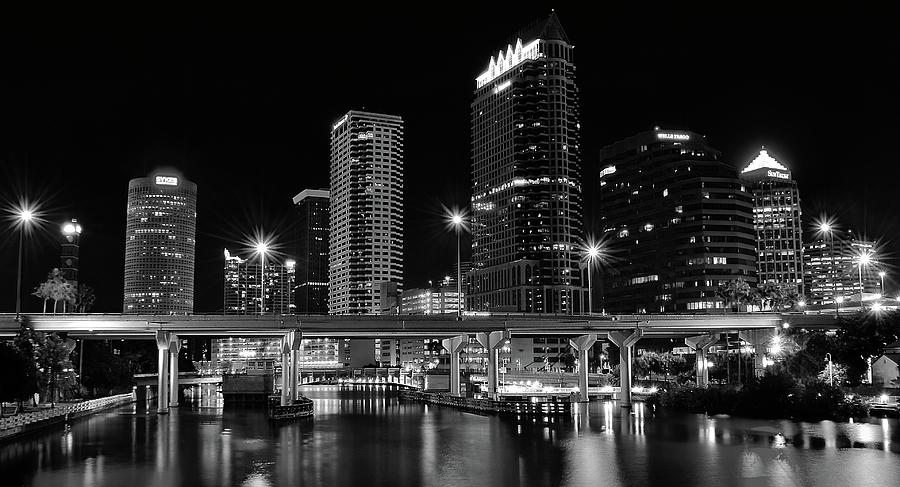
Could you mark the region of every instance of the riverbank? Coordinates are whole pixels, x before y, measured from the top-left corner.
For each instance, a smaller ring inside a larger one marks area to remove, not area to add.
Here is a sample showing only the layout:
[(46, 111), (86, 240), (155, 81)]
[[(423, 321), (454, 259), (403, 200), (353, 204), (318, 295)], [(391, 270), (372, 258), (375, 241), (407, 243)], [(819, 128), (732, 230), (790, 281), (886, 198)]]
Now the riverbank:
[(0, 419), (0, 442), (10, 440), (34, 432), (64, 424), (75, 419), (135, 401), (132, 393), (126, 393), (113, 396), (74, 403), (57, 403), (55, 407), (15, 415)]
[(660, 407), (682, 412), (703, 413), (710, 415), (723, 414), (762, 419), (789, 419), (807, 421), (847, 421), (852, 418), (868, 417), (869, 413), (868, 406), (859, 396), (847, 394), (839, 388), (822, 383), (802, 384), (782, 375), (771, 375), (739, 388), (683, 386), (678, 386), (659, 391), (646, 400), (649, 406)]

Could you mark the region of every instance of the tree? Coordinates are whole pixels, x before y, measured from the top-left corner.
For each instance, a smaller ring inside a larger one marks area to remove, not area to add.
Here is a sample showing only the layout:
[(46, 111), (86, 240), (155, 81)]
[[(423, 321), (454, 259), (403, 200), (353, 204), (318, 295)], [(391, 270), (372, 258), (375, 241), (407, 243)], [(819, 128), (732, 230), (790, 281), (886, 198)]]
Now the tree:
[(88, 313), (94, 305), (96, 298), (93, 288), (83, 283), (78, 283), (76, 293), (75, 291), (74, 303), (75, 311), (79, 313)]
[(20, 329), (14, 340), (14, 345), (21, 355), (27, 360), (26, 375), (23, 379), (31, 384), (35, 390), (45, 389), (52, 403), (60, 385), (71, 387), (75, 381), (74, 372), (69, 358), (75, 345), (74, 340), (62, 338), (56, 333), (45, 334), (34, 330), (27, 317), (23, 316), (20, 321)]
[[(24, 356), (13, 346), (5, 344), (0, 344), (0, 368), (3, 372), (0, 376), (0, 402), (14, 402), (18, 405), (37, 391), (36, 380), (29, 380), (30, 369), (28, 357)], [(2, 407), (0, 409), (0, 418), (3, 414)]]
[(751, 301), (764, 310), (781, 311), (785, 309), (794, 307), (800, 298), (796, 285), (781, 283), (766, 282), (751, 291)]
[(76, 291), (72, 285), (68, 282), (58, 268), (54, 268), (48, 273), (48, 277), (46, 281), (38, 285), (32, 295), (40, 298), (44, 300), (43, 312), (46, 313), (47, 302), (52, 299), (54, 303), (53, 312), (56, 313), (60, 302), (63, 301), (63, 312), (65, 309), (65, 303), (74, 304), (76, 299)]
[(748, 283), (739, 277), (738, 279), (728, 281), (725, 286), (719, 286), (716, 292), (717, 297), (724, 301), (726, 309), (730, 309), (737, 312), (739, 306), (751, 303), (752, 289)]

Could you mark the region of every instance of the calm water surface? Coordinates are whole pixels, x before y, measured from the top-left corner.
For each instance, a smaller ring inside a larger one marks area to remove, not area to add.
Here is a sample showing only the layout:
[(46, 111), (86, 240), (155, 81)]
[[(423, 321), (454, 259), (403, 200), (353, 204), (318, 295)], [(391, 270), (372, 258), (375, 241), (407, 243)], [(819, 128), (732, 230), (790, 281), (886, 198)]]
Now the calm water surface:
[(805, 423), (719, 418), (682, 414), (652, 414), (638, 404), (631, 413), (608, 401), (582, 405), (572, 418), (550, 424), (466, 413), (402, 401), (382, 390), (342, 390), (335, 387), (307, 388), (305, 393), (315, 400), (316, 414), (313, 421), (280, 425), (269, 424), (263, 410), (205, 405), (184, 406), (163, 417), (139, 404), (77, 421), (66, 431), (51, 431), (0, 445), (0, 485), (50, 486), (242, 486), (385, 485), (396, 486), (559, 485), (624, 486), (663, 485), (721, 485), (900, 486), (900, 426), (896, 420), (873, 420), (867, 423)]

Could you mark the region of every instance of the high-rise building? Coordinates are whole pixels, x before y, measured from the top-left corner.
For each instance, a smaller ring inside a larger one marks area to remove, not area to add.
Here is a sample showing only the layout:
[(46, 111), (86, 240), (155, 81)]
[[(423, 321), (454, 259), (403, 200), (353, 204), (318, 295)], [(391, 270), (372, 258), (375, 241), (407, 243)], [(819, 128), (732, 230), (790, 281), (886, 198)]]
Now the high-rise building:
[(579, 311), (582, 290), (579, 262), (583, 236), (579, 109), (579, 94), (575, 76), (574, 49), (554, 12), (549, 17), (521, 31), (512, 43), (488, 60), (486, 70), (477, 76), (471, 115), (473, 193), (472, 200), (472, 269), (466, 298), (467, 310), (573, 313)]
[(792, 177), (790, 170), (766, 152), (766, 150), (762, 150), (740, 173), (740, 177), (753, 197), (753, 210), (757, 247), (757, 275), (758, 283), (780, 283), (796, 286), (798, 293), (803, 294), (803, 271), (801, 217), (800, 197), (797, 183)]
[(691, 312), (723, 307), (723, 303), (716, 291), (730, 280), (741, 278), (751, 283), (756, 282), (756, 246), (753, 222), (753, 200), (738, 177), (736, 169), (722, 160), (719, 152), (708, 144), (704, 136), (689, 131), (655, 129), (609, 145), (601, 150), (600, 214), (608, 247), (610, 271), (604, 273), (603, 294), (605, 310), (618, 313)]
[(401, 291), (403, 280), (403, 120), (398, 116), (350, 110), (332, 126), (331, 136), (330, 209), (330, 226), (328, 292), (329, 314), (379, 314), (382, 306), (381, 283), (394, 283)]
[[(233, 255), (225, 248), (224, 283), (224, 314), (274, 314), (283, 315), (294, 314), (294, 289), (296, 264), (294, 260), (288, 259), (282, 263), (266, 261), (264, 276), (259, 261), (244, 259)], [(264, 286), (259, 285), (262, 281)]]
[(147, 177), (133, 179), (129, 182), (127, 208), (124, 282), (124, 314), (188, 314), (194, 311), (194, 278), (197, 194), (197, 185), (171, 172), (158, 172)]
[[(875, 242), (851, 237), (847, 239), (827, 237), (804, 243), (804, 275), (806, 294), (809, 305), (818, 306), (835, 305), (835, 296), (840, 301), (859, 301), (860, 292), (871, 295), (881, 292), (878, 272), (882, 269), (876, 265), (863, 266), (860, 273), (859, 258), (860, 254), (874, 254)], [(862, 286), (860, 286), (860, 274), (862, 279)]]
[(305, 189), (292, 199), (298, 213), (298, 254), (296, 274), (296, 313), (301, 314), (323, 314), (328, 312), (328, 274), (330, 214), (329, 205), (330, 194), (328, 190)]

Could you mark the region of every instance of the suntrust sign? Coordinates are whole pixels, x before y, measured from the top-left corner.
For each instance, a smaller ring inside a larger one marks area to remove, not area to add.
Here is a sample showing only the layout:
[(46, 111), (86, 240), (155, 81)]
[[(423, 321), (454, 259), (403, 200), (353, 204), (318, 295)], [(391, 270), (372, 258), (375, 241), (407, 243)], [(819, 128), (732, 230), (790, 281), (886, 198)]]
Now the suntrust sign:
[(155, 184), (159, 185), (176, 186), (178, 185), (178, 178), (170, 176), (155, 176)]
[(772, 170), (768, 170), (767, 172), (767, 176), (782, 179), (790, 179), (790, 174), (788, 173), (777, 171)]

